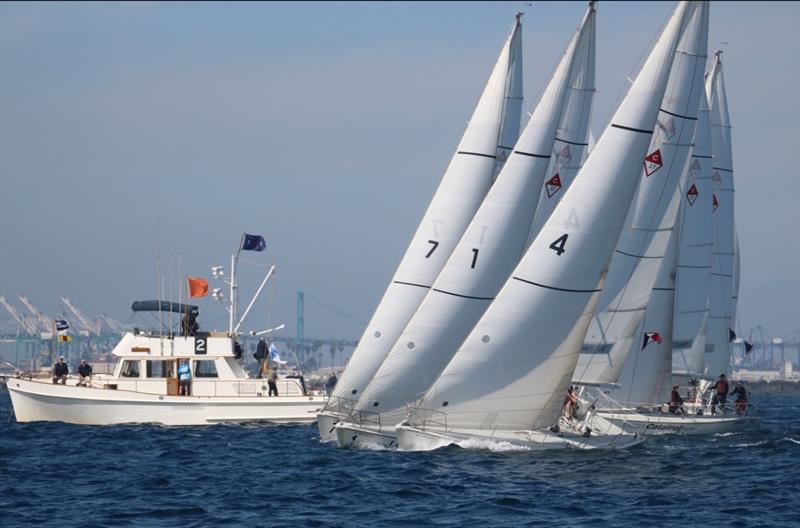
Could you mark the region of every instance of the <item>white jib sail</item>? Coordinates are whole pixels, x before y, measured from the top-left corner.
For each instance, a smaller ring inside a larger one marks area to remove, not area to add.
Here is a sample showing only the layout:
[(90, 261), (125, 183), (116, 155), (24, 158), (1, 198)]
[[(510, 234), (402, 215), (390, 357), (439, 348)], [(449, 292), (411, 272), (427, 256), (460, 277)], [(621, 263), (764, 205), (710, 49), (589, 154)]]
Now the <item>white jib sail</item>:
[(713, 243), (713, 214), (711, 197), (713, 190), (711, 177), (712, 165), (711, 142), (707, 99), (703, 95), (700, 105), (693, 149), (683, 188), (678, 230), (680, 235), (676, 276), (676, 287), (673, 338), (673, 356), (672, 369), (675, 374), (693, 377), (702, 376), (704, 366), (705, 328), (708, 315), (708, 298), (711, 275), (711, 255)]
[(706, 90), (710, 111), (710, 117), (712, 148), (714, 159), (712, 177), (714, 185), (713, 201), (714, 217), (714, 247), (712, 253), (712, 274), (708, 331), (707, 338), (706, 375), (713, 378), (723, 373), (727, 375), (730, 370), (730, 333), (733, 327), (734, 297), (739, 296), (734, 292), (735, 242), (734, 209), (734, 190), (731, 135), (731, 128), (721, 60), (721, 51), (717, 51), (711, 70), (706, 79)]
[(637, 330), (641, 322), (677, 216), (679, 202), (673, 199), (684, 171), (691, 147), (699, 104), (703, 91), (703, 73), (705, 66), (708, 29), (708, 3), (701, 3), (692, 13), (679, 45), (650, 146), (646, 157), (638, 190), (613, 256), (604, 288), (598, 304), (599, 310), (591, 322), (585, 345), (573, 378), (575, 382), (585, 384), (605, 384), (617, 382), (627, 354), (638, 340)]
[[(677, 231), (673, 230), (665, 255), (661, 262), (655, 283), (638, 334), (638, 340), (634, 340), (623, 367), (619, 382), (619, 387), (611, 392), (611, 397), (618, 402), (631, 406), (648, 405), (669, 401), (672, 376), (672, 336), (675, 293), (675, 282)], [(675, 198), (679, 200), (683, 196), (677, 193)]]
[[(643, 67), (581, 171), (490, 306), (418, 406), (446, 413), (446, 427), (454, 429), (484, 429), (488, 435), (497, 429), (525, 429), (549, 426), (556, 418), (600, 291), (602, 280), (636, 187), (641, 165), (651, 138), (687, 10), (687, 3), (680, 2), (674, 11)], [(420, 409), (411, 414), (412, 426), (416, 417), (426, 413)]]
[(494, 180), (497, 157), (503, 158), (507, 146), (515, 143), (518, 135), (522, 100), (522, 71), (521, 18), (518, 14), (516, 20), (458, 147), (406, 252), (380, 303), (376, 309), (332, 395), (329, 406), (343, 398), (356, 400), (371, 379), (417, 308), (452, 252)]
[[(510, 157), (433, 286), (355, 406), (356, 411), (380, 412), (382, 424), (399, 423), (406, 414), (405, 405), (418, 399), (435, 380), (492, 300), (519, 260), (524, 250), (538, 195), (546, 174), (558, 126), (569, 96), (576, 93), (581, 100), (585, 99), (582, 93), (570, 89), (578, 76), (583, 84), (588, 66), (593, 72), (595, 28), (595, 10), (590, 6), (568, 46)], [(574, 112), (567, 127), (584, 130), (584, 139), (589, 115)]]

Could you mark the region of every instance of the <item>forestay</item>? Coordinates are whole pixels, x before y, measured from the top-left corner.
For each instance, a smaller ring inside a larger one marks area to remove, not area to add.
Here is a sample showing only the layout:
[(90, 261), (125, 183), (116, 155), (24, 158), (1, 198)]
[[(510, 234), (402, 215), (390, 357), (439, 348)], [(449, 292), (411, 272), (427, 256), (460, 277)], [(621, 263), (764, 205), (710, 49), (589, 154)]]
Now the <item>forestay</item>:
[[(636, 187), (642, 160), (646, 154), (687, 10), (687, 3), (679, 3), (638, 76), (579, 174), (492, 303), (438, 379), (428, 391), (420, 405), (446, 413), (446, 426), (453, 429), (484, 429), (488, 435), (497, 429), (536, 429), (553, 423), (570, 380), (586, 330), (598, 298), (605, 270), (622, 227)], [(411, 425), (421, 413), (411, 413)]]
[(567, 123), (561, 119), (564, 107), (576, 103), (566, 98), (575, 95), (583, 109), (586, 105), (584, 91), (569, 88), (593, 83), (595, 23), (595, 9), (589, 7), (560, 61), (513, 152), (430, 291), (357, 403), (354, 410), (380, 412), (382, 424), (400, 422), (406, 413), (405, 404), (414, 401), (433, 383), (510, 274), (525, 248), (539, 192), (549, 165), (559, 122), (569, 132), (580, 129), (584, 135), (580, 140), (584, 142), (589, 114), (573, 111)]
[(422, 220), (392, 280), (364, 332), (343, 375), (339, 380), (329, 403), (341, 398), (357, 398), (369, 382), (419, 305), (455, 247), (491, 185), (496, 173), (496, 163), (503, 160), (518, 137), (522, 97), (521, 15), (518, 16), (458, 147)]
[(714, 222), (714, 244), (712, 256), (710, 307), (707, 339), (706, 376), (715, 377), (723, 373), (727, 375), (730, 370), (730, 335), (732, 331), (735, 312), (736, 283), (734, 279), (735, 260), (734, 190), (731, 137), (731, 129), (721, 61), (721, 51), (717, 51), (712, 67), (706, 79), (706, 89), (709, 104), (712, 145), (714, 160), (712, 178), (714, 189), (713, 196)]
[(708, 27), (708, 3), (701, 3), (694, 9), (680, 43), (643, 168), (639, 187), (612, 259), (607, 280), (598, 305), (601, 309), (592, 320), (573, 380), (582, 384), (604, 384), (617, 382), (623, 365), (630, 351), (635, 350), (643, 338), (638, 332), (677, 217), (679, 201), (676, 194), (690, 152), (700, 99), (703, 93), (703, 76), (706, 55)]

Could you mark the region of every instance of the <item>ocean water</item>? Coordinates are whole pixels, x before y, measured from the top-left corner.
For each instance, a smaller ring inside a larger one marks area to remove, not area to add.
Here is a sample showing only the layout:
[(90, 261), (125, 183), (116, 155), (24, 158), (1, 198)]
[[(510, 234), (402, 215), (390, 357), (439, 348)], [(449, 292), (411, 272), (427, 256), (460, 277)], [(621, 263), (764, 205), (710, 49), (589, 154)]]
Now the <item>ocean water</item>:
[[(474, 450), (449, 447), (427, 452), (341, 450), (330, 444), (319, 444), (315, 426), (216, 425), (208, 427), (167, 427), (148, 425), (96, 427), (49, 423), (17, 424), (6, 412), (0, 425), (0, 526), (115, 526), (201, 527), (220, 526), (350, 527), (355, 526), (593, 526), (800, 526), (800, 396), (774, 395), (759, 398), (761, 423), (751, 432), (700, 438), (671, 436), (651, 437), (641, 446), (619, 453), (514, 451), (501, 448)], [(0, 408), (11, 408), (7, 392), (2, 389)]]

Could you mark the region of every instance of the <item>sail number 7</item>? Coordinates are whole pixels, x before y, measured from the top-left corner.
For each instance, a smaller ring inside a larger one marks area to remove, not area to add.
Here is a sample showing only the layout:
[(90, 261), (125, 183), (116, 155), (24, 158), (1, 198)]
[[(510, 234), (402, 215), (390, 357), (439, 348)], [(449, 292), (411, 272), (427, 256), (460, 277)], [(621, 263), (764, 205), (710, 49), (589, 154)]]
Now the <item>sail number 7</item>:
[(558, 256), (565, 252), (564, 248), (569, 234), (564, 234), (549, 245), (549, 248), (555, 250)]
[(429, 258), (433, 253), (435, 251), (439, 244), (439, 242), (434, 240), (428, 240), (428, 241), (432, 246), (429, 251), (426, 255), (425, 258)]

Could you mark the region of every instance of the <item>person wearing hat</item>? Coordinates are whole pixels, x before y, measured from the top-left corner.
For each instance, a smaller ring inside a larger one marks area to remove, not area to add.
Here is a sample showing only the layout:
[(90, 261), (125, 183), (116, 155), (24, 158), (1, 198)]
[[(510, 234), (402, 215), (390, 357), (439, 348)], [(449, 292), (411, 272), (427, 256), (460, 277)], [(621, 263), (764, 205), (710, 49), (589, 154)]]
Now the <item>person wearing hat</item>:
[(669, 412), (674, 414), (678, 414), (680, 415), (685, 414), (685, 410), (683, 407), (683, 400), (679, 393), (679, 385), (673, 385), (672, 387), (670, 403), (669, 404)]
[(747, 409), (747, 399), (748, 395), (746, 390), (741, 381), (737, 381), (735, 387), (730, 394), (732, 395), (736, 394), (737, 398), (735, 402), (735, 411), (737, 415), (741, 415), (745, 413)]
[(79, 380), (77, 386), (90, 387), (91, 383), (92, 367), (87, 363), (85, 359), (82, 359), (78, 368)]
[(58, 362), (54, 365), (53, 370), (53, 384), (58, 384), (59, 382), (66, 385), (66, 381), (69, 370), (67, 365), (64, 360), (64, 356), (63, 355), (59, 357)]

